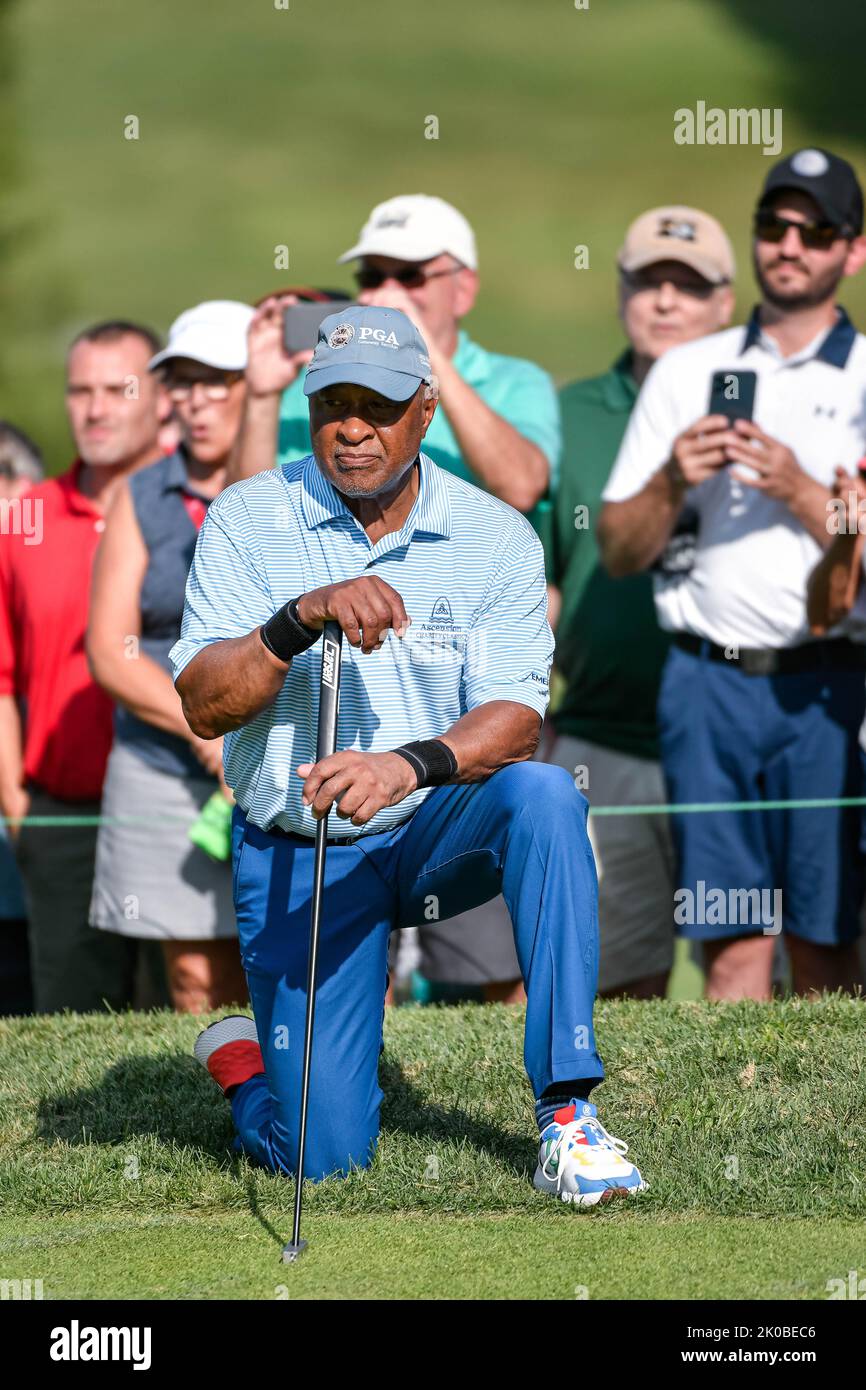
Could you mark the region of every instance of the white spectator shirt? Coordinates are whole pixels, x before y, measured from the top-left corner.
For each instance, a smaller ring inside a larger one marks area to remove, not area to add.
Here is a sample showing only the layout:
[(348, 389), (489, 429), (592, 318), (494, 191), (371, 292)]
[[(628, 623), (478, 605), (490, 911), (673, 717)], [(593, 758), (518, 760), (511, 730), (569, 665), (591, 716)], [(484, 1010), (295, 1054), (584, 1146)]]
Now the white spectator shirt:
[[(757, 373), (754, 419), (759, 428), (791, 448), (802, 470), (830, 488), (837, 464), (853, 474), (866, 449), (866, 338), (856, 331), (842, 309), (835, 324), (797, 354), (784, 358), (774, 340), (760, 329), (755, 311), (749, 323), (672, 349), (654, 364), (644, 383), (602, 499), (619, 502), (638, 494), (670, 456), (675, 437), (708, 411), (713, 372), (751, 369)], [(724, 646), (779, 649), (811, 640), (805, 606), (807, 580), (823, 551), (784, 504), (734, 478), (732, 464), (686, 493), (685, 506), (694, 512), (697, 524), (693, 565), (680, 573), (654, 572), (656, 611), (661, 626), (669, 631), (690, 633)], [(866, 642), (866, 595), (862, 592), (851, 615), (830, 634)]]

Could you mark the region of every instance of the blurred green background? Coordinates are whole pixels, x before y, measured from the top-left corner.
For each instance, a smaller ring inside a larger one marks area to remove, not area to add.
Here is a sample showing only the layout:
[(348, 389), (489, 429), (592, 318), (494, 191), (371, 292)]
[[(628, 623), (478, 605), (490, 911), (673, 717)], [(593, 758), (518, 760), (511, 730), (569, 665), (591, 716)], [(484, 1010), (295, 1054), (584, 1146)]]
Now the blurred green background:
[[(0, 412), (35, 435), (55, 472), (70, 459), (62, 399), (63, 353), (71, 334), (105, 315), (144, 318), (162, 331), (180, 310), (206, 297), (256, 298), (282, 283), (351, 284), (334, 258), (351, 243), (372, 204), (397, 192), (435, 192), (458, 204), (475, 226), (480, 248), (483, 294), (469, 324), (473, 335), (492, 348), (537, 359), (561, 381), (602, 369), (619, 347), (611, 264), (627, 221), (648, 206), (671, 200), (695, 203), (722, 218), (733, 236), (740, 262), (740, 317), (752, 302), (747, 223), (755, 192), (772, 161), (757, 147), (683, 147), (673, 143), (674, 110), (695, 105), (782, 107), (785, 153), (804, 143), (828, 143), (866, 172), (866, 90), (859, 70), (866, 32), (863, 0), (589, 0), (589, 10), (575, 10), (573, 0), (439, 0), (435, 5), (415, 0), (289, 0), (285, 10), (268, 0), (147, 0), (0, 0), (0, 259)], [(866, 323), (866, 276), (844, 296), (851, 313)], [(289, 246), (290, 271), (274, 271), (274, 247)], [(573, 269), (575, 245), (589, 246), (590, 269)], [(140, 139), (124, 139), (126, 116), (139, 117)], [(439, 119), (439, 140), (423, 137), (428, 115)]]

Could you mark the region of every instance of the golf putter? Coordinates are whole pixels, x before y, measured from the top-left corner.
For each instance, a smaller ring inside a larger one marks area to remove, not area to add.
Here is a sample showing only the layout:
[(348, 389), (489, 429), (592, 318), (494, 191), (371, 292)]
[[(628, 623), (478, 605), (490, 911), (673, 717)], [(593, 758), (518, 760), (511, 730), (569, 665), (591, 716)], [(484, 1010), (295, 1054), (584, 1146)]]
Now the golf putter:
[[(282, 1263), (293, 1263), (299, 1259), (309, 1242), (300, 1239), (302, 1195), (315, 1007), (315, 998), (320, 919), (328, 822), (327, 814), (317, 821), (307, 979), (307, 990), (298, 1153), (292, 1238), (282, 1251)], [(334, 753), (336, 746), (343, 631), (337, 622), (329, 621), (324, 624), (316, 755), (317, 762)]]

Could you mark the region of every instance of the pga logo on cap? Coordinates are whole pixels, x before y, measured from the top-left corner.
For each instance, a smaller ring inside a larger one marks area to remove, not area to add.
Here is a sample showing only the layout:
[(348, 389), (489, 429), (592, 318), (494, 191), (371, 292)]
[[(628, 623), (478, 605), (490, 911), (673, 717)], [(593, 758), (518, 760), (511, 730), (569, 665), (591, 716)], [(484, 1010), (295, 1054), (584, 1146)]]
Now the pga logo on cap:
[(397, 350), (400, 345), (393, 330), (386, 334), (384, 329), (378, 328), (375, 329), (368, 326), (364, 326), (360, 328), (360, 342), (373, 341), (380, 345), (387, 346)]

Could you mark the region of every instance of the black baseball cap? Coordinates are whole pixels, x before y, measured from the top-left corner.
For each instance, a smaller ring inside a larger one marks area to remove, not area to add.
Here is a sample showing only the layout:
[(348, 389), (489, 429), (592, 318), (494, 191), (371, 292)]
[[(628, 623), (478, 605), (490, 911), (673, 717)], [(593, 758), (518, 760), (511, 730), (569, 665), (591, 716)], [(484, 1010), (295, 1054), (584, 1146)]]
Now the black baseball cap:
[(863, 193), (853, 167), (845, 160), (821, 148), (811, 147), (798, 150), (774, 166), (767, 176), (758, 205), (762, 208), (776, 192), (785, 189), (798, 189), (812, 197), (826, 219), (838, 227), (845, 235), (858, 235), (862, 232), (864, 216)]

